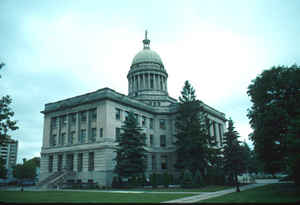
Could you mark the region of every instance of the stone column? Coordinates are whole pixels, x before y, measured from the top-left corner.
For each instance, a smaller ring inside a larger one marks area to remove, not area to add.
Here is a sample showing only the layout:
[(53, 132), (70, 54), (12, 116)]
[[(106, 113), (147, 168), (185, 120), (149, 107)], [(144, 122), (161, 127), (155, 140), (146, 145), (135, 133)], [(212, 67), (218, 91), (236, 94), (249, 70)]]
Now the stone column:
[(150, 78), (151, 74), (149, 72), (148, 74), (148, 89), (151, 89), (150, 85), (151, 83), (150, 79), (152, 78)]
[(58, 121), (58, 128), (57, 141), (56, 140), (57, 143), (55, 144), (60, 145), (61, 139), (61, 117), (59, 117), (61, 116), (57, 117)]
[(135, 90), (135, 83), (134, 85), (135, 81), (134, 83), (134, 77), (132, 76), (131, 78), (132, 84), (131, 88), (132, 92), (132, 94)]
[(86, 124), (87, 122), (86, 131), (86, 142), (89, 142), (90, 134), (91, 121), (90, 116), (91, 118), (90, 111), (89, 110), (85, 111), (88, 113), (86, 113), (87, 117), (87, 121)]
[(76, 144), (80, 143), (79, 142), (80, 128), (80, 121), (79, 112), (77, 112), (76, 115), (76, 123), (75, 128), (76, 132), (74, 137), (75, 139), (73, 143)]
[(139, 75), (135, 75), (137, 76), (137, 83), (138, 81), (137, 86), (137, 90), (141, 89), (140, 88), (140, 80)]
[(78, 153), (75, 152), (74, 154), (73, 152), (74, 156), (73, 161), (74, 159), (73, 164), (73, 169), (74, 171), (78, 171)]

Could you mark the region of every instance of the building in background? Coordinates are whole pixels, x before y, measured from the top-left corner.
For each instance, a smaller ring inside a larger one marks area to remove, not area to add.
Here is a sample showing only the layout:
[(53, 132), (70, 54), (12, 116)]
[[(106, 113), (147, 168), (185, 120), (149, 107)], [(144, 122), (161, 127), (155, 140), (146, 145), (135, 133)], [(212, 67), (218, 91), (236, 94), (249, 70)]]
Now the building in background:
[(3, 159), (5, 163), (5, 167), (8, 171), (7, 174), (7, 178), (9, 179), (13, 178), (12, 168), (15, 166), (17, 161), (18, 145), (18, 141), (10, 138), (2, 145), (0, 145), (0, 155), (2, 159)]
[[(150, 49), (150, 41), (146, 34), (143, 43), (143, 50), (137, 53), (132, 62), (127, 76), (128, 82), (128, 95), (121, 94), (109, 88), (105, 88), (89, 93), (52, 103), (46, 104), (43, 111), (44, 117), (43, 142), (41, 153), (40, 186), (56, 185), (64, 181), (85, 182), (96, 182), (100, 185), (111, 185), (113, 175), (116, 138), (120, 137), (121, 127), (129, 112), (134, 112), (147, 140), (146, 147), (148, 154), (146, 175), (148, 176), (152, 173), (167, 173), (177, 174), (174, 165), (176, 159), (175, 148), (175, 118), (178, 102), (168, 95), (168, 88), (167, 84), (168, 74), (160, 57), (156, 52)], [(205, 104), (205, 109), (208, 114), (208, 119), (213, 122), (210, 131), (211, 136), (221, 145), (226, 120), (224, 114)]]

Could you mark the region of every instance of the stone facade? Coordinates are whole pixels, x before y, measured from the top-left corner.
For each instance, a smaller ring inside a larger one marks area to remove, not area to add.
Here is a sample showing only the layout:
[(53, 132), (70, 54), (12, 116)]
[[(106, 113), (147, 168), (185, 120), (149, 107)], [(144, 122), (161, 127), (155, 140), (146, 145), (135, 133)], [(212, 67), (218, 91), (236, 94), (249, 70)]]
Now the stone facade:
[[(177, 101), (168, 95), (167, 84), (167, 79), (168, 75), (158, 54), (151, 50), (149, 46), (150, 42), (146, 36), (144, 42), (144, 49), (137, 54), (133, 60), (130, 70), (127, 76), (128, 80), (128, 96), (119, 93), (109, 88), (105, 88), (89, 93), (53, 103), (46, 104), (43, 111), (44, 119), (43, 145), (41, 151), (41, 161), (40, 180), (44, 179), (58, 171), (65, 169), (74, 171), (76, 174), (67, 179), (84, 182), (92, 181), (102, 185), (110, 185), (114, 174), (113, 171), (115, 163), (113, 159), (115, 156), (114, 150), (116, 137), (118, 137), (121, 131), (122, 122), (126, 119), (127, 114), (131, 111), (135, 113), (146, 137), (146, 149), (148, 152), (147, 168), (146, 175), (148, 176), (153, 172), (160, 173), (167, 172), (175, 174), (174, 164), (176, 159), (174, 141), (175, 143), (175, 117), (177, 109)], [(209, 119), (214, 122), (210, 129), (211, 136), (216, 136), (217, 142), (221, 145), (226, 120), (224, 114), (206, 105), (205, 110), (207, 111)]]

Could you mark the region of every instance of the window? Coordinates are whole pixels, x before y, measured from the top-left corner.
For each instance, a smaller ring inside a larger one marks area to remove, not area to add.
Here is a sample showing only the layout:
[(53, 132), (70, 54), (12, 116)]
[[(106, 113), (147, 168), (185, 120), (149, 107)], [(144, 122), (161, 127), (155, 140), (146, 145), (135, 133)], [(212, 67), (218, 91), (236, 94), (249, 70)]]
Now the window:
[(117, 108), (116, 109), (116, 115), (115, 116), (116, 120), (120, 120), (121, 118), (121, 110)]
[(94, 122), (97, 120), (97, 110), (96, 109), (92, 109), (90, 112), (91, 117), (91, 121)]
[(72, 113), (70, 116), (70, 119), (71, 125), (75, 125), (76, 123), (76, 113)]
[(89, 159), (88, 163), (89, 162), (88, 166), (88, 170), (91, 171), (95, 170), (94, 169), (94, 152), (89, 152), (89, 156), (88, 161)]
[(156, 169), (156, 158), (154, 154), (152, 156), (152, 170), (155, 171)]
[(65, 144), (66, 133), (62, 133), (61, 135), (61, 139), (60, 144), (63, 145)]
[(49, 156), (48, 167), (48, 172), (52, 172), (53, 170), (53, 156)]
[(161, 135), (160, 138), (160, 145), (161, 147), (165, 147), (166, 145), (166, 136), (165, 135)]
[(83, 163), (83, 153), (78, 153), (78, 172), (81, 172), (82, 171)]
[(165, 119), (160, 119), (160, 128), (162, 129), (166, 129), (166, 126)]
[(151, 121), (149, 122), (150, 124), (149, 126), (151, 130), (152, 129), (154, 128), (154, 121), (151, 117), (149, 120)]
[(120, 140), (120, 128), (116, 128), (115, 131), (115, 136), (116, 140)]
[(216, 128), (216, 122), (213, 122), (213, 141), (216, 142), (216, 137), (217, 133)]
[(51, 119), (51, 128), (57, 128), (57, 117), (55, 117)]
[(82, 143), (80, 144), (85, 143), (86, 131), (85, 129), (82, 129), (79, 137), (79, 143)]
[(62, 167), (63, 155), (58, 155), (57, 167), (57, 171), (61, 171), (62, 169)]
[(139, 124), (139, 119), (138, 114), (134, 114), (135, 117), (137, 121), (138, 126)]
[(129, 112), (127, 111), (125, 111), (125, 120), (129, 119), (128, 118)]
[(99, 135), (102, 139), (103, 135), (103, 128), (100, 128), (99, 131)]
[(82, 111), (81, 113), (80, 111), (80, 116), (81, 122), (86, 122), (87, 120), (87, 118), (86, 111)]
[(71, 131), (69, 135), (68, 144), (73, 144), (74, 137), (75, 135), (75, 131)]
[(152, 148), (153, 144), (153, 135), (150, 135), (150, 145)]
[(66, 127), (67, 123), (67, 116), (65, 115), (61, 117), (61, 123), (62, 127)]
[(142, 126), (145, 127), (146, 127), (146, 117), (144, 116), (142, 116)]
[(51, 140), (50, 144), (53, 146), (56, 146), (56, 134), (53, 134)]
[(167, 169), (167, 156), (165, 155), (161, 155), (161, 169), (164, 169), (162, 170)]
[(91, 133), (90, 137), (89, 142), (95, 142), (96, 140), (96, 128), (92, 128), (91, 131)]

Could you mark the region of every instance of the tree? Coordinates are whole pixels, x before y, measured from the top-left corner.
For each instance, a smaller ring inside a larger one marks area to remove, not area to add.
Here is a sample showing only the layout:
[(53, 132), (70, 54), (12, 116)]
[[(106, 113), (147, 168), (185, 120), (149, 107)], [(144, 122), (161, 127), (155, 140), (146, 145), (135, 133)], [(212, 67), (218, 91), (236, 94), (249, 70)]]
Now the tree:
[[(3, 145), (9, 137), (9, 136), (8, 132), (11, 131), (18, 129), (18, 128), (16, 125), (17, 122), (11, 119), (14, 115), (14, 113), (12, 110), (9, 106), (11, 104), (12, 100), (9, 95), (7, 95), (2, 97), (1, 96), (0, 103), (0, 145)], [(4, 63), (0, 63), (0, 70), (4, 65)], [(1, 74), (0, 77), (1, 79)]]
[(120, 177), (131, 178), (135, 176), (141, 176), (144, 174), (146, 167), (146, 150), (143, 148), (146, 146), (145, 142), (146, 138), (141, 132), (142, 129), (138, 126), (137, 120), (132, 112), (130, 112), (127, 118), (122, 126), (122, 131), (119, 138), (116, 139), (117, 146), (116, 147), (116, 156), (114, 160), (116, 161), (115, 171)]
[(23, 159), (23, 164), (17, 164), (14, 169), (13, 172), (15, 177), (19, 179), (34, 179), (36, 176), (36, 168), (40, 166), (40, 158), (36, 157), (33, 158), (29, 160)]
[(0, 157), (0, 178), (7, 178), (7, 170), (5, 166), (5, 160), (1, 158), (1, 155)]
[(284, 171), (287, 165), (288, 159), (289, 148), (287, 135), (290, 129), (289, 126), (292, 126), (292, 122), (296, 117), (296, 109), (300, 107), (300, 66), (294, 65), (290, 67), (282, 66), (272, 67), (271, 69), (263, 71), (260, 75), (255, 78), (249, 86), (247, 93), (251, 99), (252, 105), (247, 115), (250, 120), (250, 124), (253, 130), (251, 135), (251, 139), (254, 143), (254, 148), (258, 158), (263, 162), (265, 171), (273, 174), (279, 171)]
[(175, 167), (182, 172), (187, 169), (188, 169), (194, 173), (198, 168), (203, 174), (208, 165), (211, 158), (212, 149), (208, 147), (209, 137), (206, 122), (206, 114), (204, 110), (204, 105), (201, 101), (197, 100), (195, 95), (195, 91), (188, 81), (186, 81), (182, 91), (181, 92), (182, 96), (178, 98), (180, 102), (179, 105), (175, 123), (176, 127), (176, 132), (175, 136), (177, 140), (175, 143), (177, 156)]
[(288, 154), (287, 152), (288, 163), (288, 167), (290, 174), (297, 185), (300, 185), (300, 148), (299, 150), (300, 144), (300, 109), (296, 109), (297, 116), (291, 122), (288, 128), (287, 142), (287, 146)]
[(241, 191), (239, 190), (238, 175), (241, 174), (245, 169), (244, 158), (243, 153), (243, 149), (240, 144), (238, 140), (239, 136), (238, 132), (235, 129), (233, 121), (229, 118), (228, 126), (228, 130), (225, 134), (224, 132), (223, 151), (223, 163), (225, 172), (229, 179), (233, 181), (236, 184), (237, 192)]

